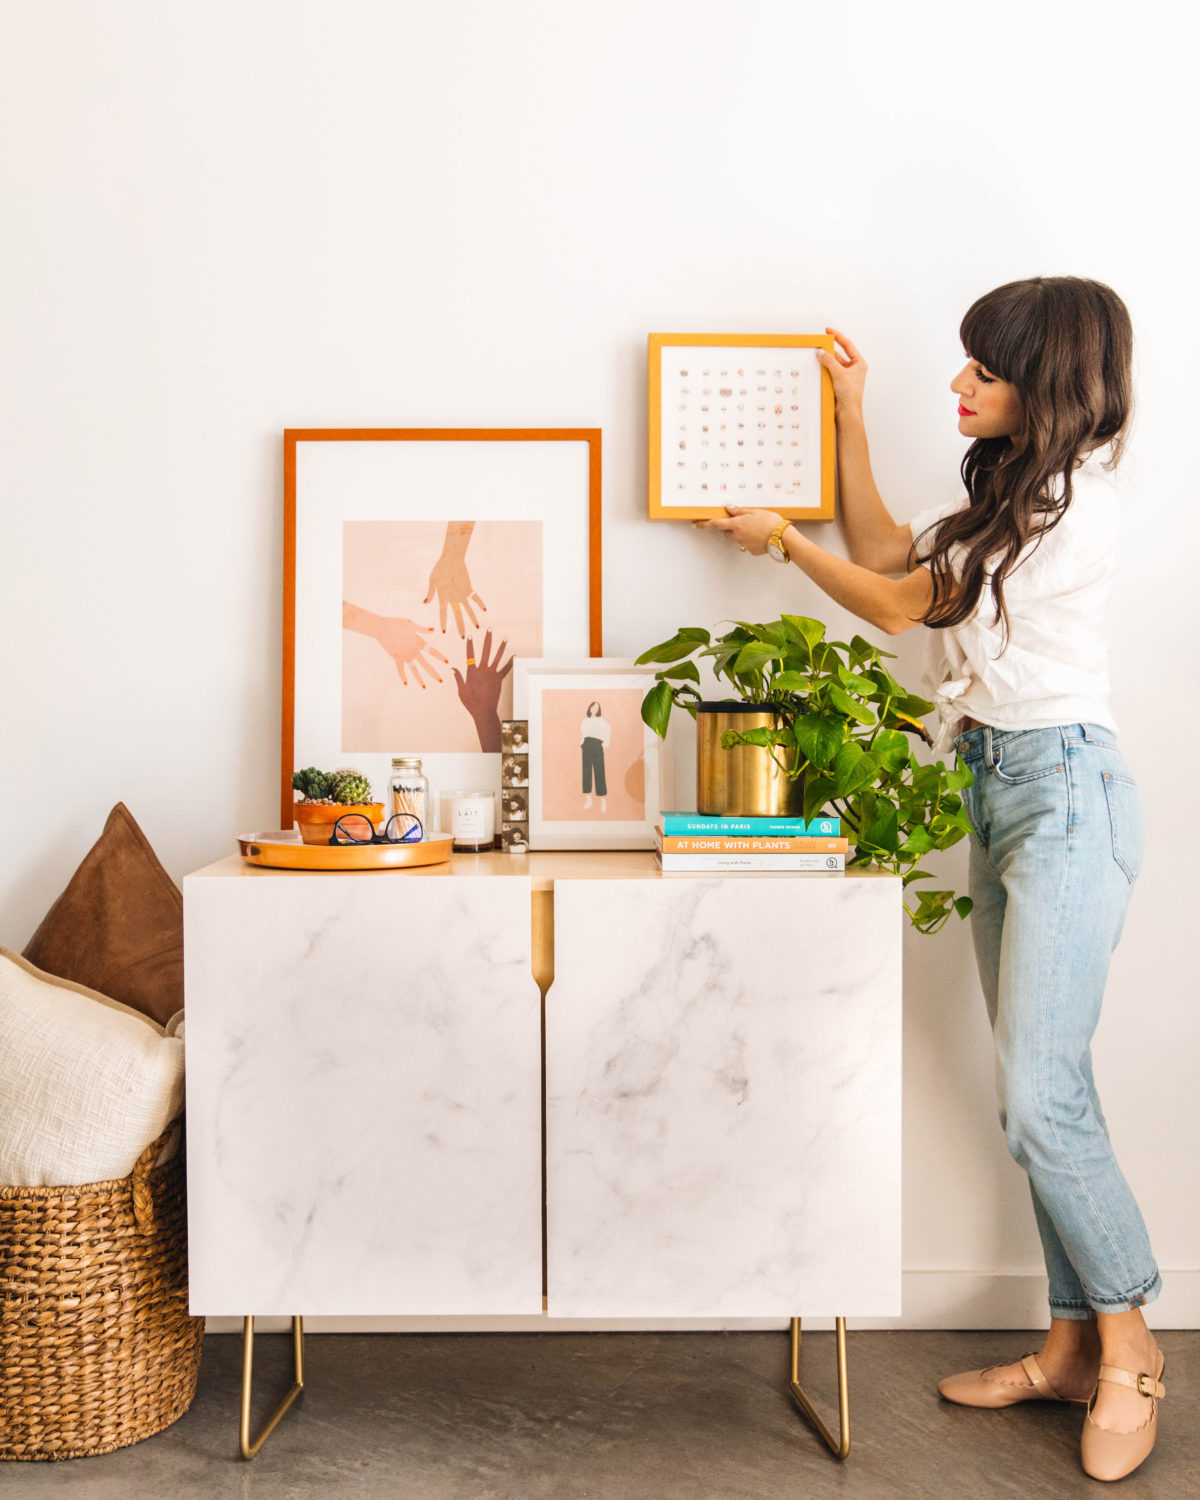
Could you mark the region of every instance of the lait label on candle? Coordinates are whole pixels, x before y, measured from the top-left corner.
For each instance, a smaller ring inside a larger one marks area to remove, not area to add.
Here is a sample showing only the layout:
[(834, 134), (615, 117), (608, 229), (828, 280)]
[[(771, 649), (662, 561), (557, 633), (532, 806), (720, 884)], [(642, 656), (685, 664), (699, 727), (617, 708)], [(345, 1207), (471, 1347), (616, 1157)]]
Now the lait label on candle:
[(445, 802), (448, 806), (449, 828), (456, 849), (475, 851), (493, 847), (495, 827), (495, 798), (489, 793), (459, 793), (446, 793)]

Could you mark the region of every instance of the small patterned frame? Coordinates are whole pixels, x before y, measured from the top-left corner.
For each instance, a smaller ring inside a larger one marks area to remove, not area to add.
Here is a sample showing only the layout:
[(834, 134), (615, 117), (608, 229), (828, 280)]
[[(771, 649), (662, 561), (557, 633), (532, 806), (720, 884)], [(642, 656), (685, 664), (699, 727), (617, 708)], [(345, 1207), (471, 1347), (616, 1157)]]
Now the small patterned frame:
[(691, 520), (724, 515), (727, 504), (770, 509), (791, 520), (832, 520), (835, 513), (836, 447), (832, 380), (809, 351), (834, 349), (832, 335), (651, 334), (648, 343), (649, 439), (649, 518)]

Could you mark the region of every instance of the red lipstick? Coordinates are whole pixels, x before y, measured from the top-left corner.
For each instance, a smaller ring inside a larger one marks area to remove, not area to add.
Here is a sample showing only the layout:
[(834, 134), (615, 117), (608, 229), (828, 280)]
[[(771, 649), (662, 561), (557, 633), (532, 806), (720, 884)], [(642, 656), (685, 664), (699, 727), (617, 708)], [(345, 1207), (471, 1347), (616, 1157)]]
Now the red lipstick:
[(962, 404), (960, 403), (958, 407), (958, 414), (960, 417), (964, 416), (975, 415), (975, 412), (967, 408)]

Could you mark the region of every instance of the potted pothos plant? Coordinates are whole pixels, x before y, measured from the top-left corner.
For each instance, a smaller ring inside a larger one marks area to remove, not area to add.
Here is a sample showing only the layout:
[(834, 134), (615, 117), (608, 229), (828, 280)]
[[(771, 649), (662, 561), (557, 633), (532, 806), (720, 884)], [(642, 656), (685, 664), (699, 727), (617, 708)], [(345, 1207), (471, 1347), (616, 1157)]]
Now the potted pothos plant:
[[(639, 664), (662, 664), (642, 704), (642, 719), (662, 738), (676, 705), (695, 717), (702, 700), (698, 660), (707, 659), (718, 678), (729, 682), (739, 700), (773, 713), (773, 726), (727, 731), (720, 738), (724, 748), (751, 744), (770, 757), (790, 781), (803, 783), (802, 814), (808, 820), (827, 810), (839, 816), (854, 853), (848, 865), (881, 867), (901, 876), (906, 890), (934, 876), (920, 865), (926, 854), (957, 844), (971, 829), (959, 794), (973, 779), (967, 766), (921, 762), (911, 740), (933, 743), (921, 719), (934, 705), (905, 689), (883, 664), (894, 657), (857, 635), (848, 643), (825, 640), (825, 626), (813, 618), (785, 615), (770, 624), (739, 622), (715, 639), (706, 629), (686, 627), (637, 658)], [(939, 930), (953, 913), (965, 919), (972, 901), (949, 890), (920, 889), (904, 902), (914, 927), (927, 934)]]

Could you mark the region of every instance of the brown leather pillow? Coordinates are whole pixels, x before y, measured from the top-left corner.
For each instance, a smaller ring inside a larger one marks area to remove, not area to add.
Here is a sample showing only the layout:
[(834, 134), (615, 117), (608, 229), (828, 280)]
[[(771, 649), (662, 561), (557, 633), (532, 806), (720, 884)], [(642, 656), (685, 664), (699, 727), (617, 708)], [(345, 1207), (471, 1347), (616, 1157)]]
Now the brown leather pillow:
[(110, 996), (163, 1024), (183, 1006), (183, 911), (182, 897), (124, 804), (119, 802), (109, 815), (104, 830), (38, 928), (22, 955), (39, 969)]

